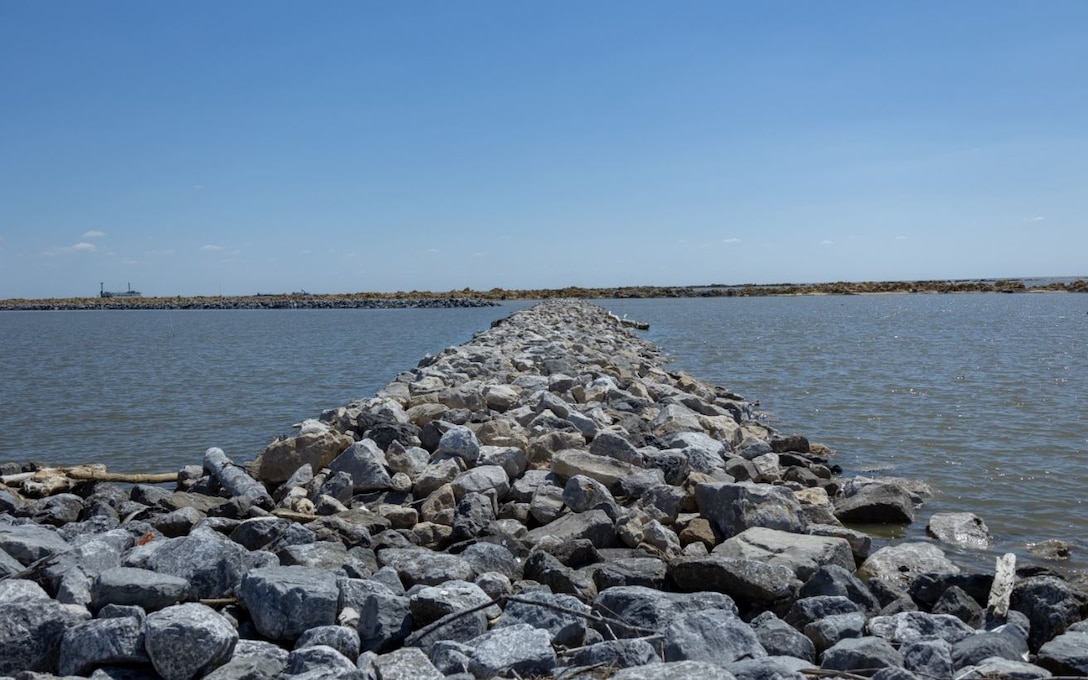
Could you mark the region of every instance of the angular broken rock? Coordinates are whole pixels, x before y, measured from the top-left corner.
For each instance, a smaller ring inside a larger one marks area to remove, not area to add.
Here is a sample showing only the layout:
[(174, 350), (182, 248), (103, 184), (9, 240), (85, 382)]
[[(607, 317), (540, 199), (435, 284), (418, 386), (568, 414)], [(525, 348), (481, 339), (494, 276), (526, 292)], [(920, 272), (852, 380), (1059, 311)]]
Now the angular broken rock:
[(983, 550), (989, 547), (992, 541), (992, 536), (984, 521), (977, 515), (967, 512), (956, 513), (936, 513), (931, 517), (927, 526), (927, 533), (945, 543), (965, 548)]

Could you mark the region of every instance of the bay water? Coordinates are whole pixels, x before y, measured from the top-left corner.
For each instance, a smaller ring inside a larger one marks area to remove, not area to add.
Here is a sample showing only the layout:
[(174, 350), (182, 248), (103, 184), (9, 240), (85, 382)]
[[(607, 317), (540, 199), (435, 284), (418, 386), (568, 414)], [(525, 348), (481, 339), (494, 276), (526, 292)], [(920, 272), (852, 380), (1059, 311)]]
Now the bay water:
[[(606, 300), (596, 302), (620, 315), (651, 324), (645, 335), (669, 355), (671, 368), (729, 388), (758, 404), (764, 421), (784, 433), (802, 434), (837, 451), (834, 460), (849, 474), (892, 475), (926, 480), (935, 491), (905, 535), (923, 540), (926, 519), (934, 512), (970, 511), (981, 515), (996, 537), (993, 552), (1023, 552), (1027, 543), (1057, 537), (1074, 543), (1073, 568), (1088, 567), (1088, 418), (1088, 296), (1069, 294), (961, 294)], [(294, 423), (374, 392), (428, 354), (464, 342), (496, 320), (532, 303), (519, 301), (490, 308), (414, 310), (355, 310), (8, 312), (0, 315), (0, 460), (39, 460), (52, 464), (103, 463), (116, 472), (163, 472), (199, 462), (206, 447), (219, 446), (237, 460), (249, 460), (277, 435), (290, 433)], [(962, 554), (961, 562), (989, 560), (990, 555)]]

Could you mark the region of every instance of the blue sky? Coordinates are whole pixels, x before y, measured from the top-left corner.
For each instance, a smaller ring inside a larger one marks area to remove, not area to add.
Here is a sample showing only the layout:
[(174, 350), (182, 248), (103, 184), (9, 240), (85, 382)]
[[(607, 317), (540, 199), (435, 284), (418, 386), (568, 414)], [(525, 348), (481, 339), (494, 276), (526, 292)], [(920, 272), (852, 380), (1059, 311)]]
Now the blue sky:
[(95, 295), (101, 280), (114, 290), (130, 283), (148, 295), (180, 295), (512, 288), (1081, 275), (1088, 250), (1088, 2), (831, 2), (317, 2), (77, 2), (0, 0), (0, 298)]

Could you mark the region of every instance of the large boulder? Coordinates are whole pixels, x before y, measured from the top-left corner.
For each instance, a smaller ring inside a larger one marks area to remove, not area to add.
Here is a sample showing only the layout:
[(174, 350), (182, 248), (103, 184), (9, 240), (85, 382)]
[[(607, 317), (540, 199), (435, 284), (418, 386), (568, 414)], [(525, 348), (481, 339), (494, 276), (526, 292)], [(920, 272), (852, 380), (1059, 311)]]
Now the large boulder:
[[(670, 593), (639, 586), (622, 586), (609, 588), (599, 593), (594, 603), (594, 612), (622, 620), (627, 626), (610, 626), (616, 636), (623, 638), (644, 636), (647, 631), (663, 632), (676, 617), (684, 613), (713, 609), (725, 609), (733, 612), (737, 611), (735, 602), (727, 594), (708, 592), (686, 593)], [(602, 625), (601, 630), (607, 635), (610, 627)]]
[(109, 664), (145, 664), (150, 662), (145, 647), (143, 621), (135, 617), (120, 617), (91, 620), (74, 626), (65, 632), (61, 643), (58, 667), (59, 674), (63, 676), (76, 675), (87, 675), (99, 666)]
[(977, 515), (967, 512), (957, 512), (955, 513), (935, 513), (930, 519), (927, 526), (927, 533), (942, 542), (959, 547), (971, 549), (984, 550), (988, 548), (992, 541), (992, 536), (984, 521)]
[(596, 480), (610, 489), (624, 478), (637, 472), (639, 468), (626, 462), (606, 456), (597, 455), (586, 451), (574, 449), (565, 449), (554, 454), (551, 461), (552, 471), (561, 479), (566, 480), (577, 475), (583, 475)]
[(884, 547), (872, 553), (856, 572), (862, 580), (879, 580), (902, 589), (906, 590), (917, 576), (928, 573), (951, 574), (958, 574), (961, 570), (950, 561), (938, 547), (930, 543), (916, 542), (908, 542)]
[(62, 605), (51, 599), (37, 585), (27, 581), (9, 580), (0, 582), (0, 675), (14, 675), (21, 671), (56, 672), (62, 637), (66, 631), (89, 618), (88, 610), (77, 606)]
[(1042, 644), (1062, 633), (1071, 625), (1083, 619), (1086, 609), (1086, 595), (1072, 588), (1066, 581), (1053, 576), (1040, 576), (1021, 580), (1015, 585), (1010, 598), (1011, 607), (1025, 614), (1030, 622), (1029, 644), (1032, 650), (1038, 650)]
[(731, 558), (759, 560), (789, 568), (802, 581), (807, 580), (819, 568), (826, 565), (836, 565), (851, 571), (854, 565), (853, 553), (848, 542), (841, 538), (799, 534), (762, 527), (752, 527), (728, 539), (714, 548), (713, 554)]
[(186, 579), (143, 569), (118, 567), (101, 572), (91, 585), (92, 607), (97, 610), (108, 604), (140, 606), (144, 611), (154, 611), (187, 600), (190, 588), (189, 583)]
[(145, 649), (156, 671), (165, 680), (190, 680), (195, 677), (206, 674), (228, 661), (239, 638), (237, 631), (221, 616), (211, 608), (198, 603), (188, 603), (170, 607), (148, 615), (144, 625)]
[(842, 523), (869, 524), (910, 524), (914, 518), (914, 505), (910, 494), (904, 488), (892, 483), (872, 483), (853, 487), (854, 494), (835, 500), (835, 515)]
[(678, 558), (668, 563), (668, 576), (679, 590), (690, 592), (711, 591), (725, 593), (735, 600), (751, 604), (768, 605), (785, 599), (795, 592), (800, 583), (791, 569), (783, 565), (768, 563), (762, 560), (726, 557), (721, 555), (712, 555), (704, 557)]
[(664, 652), (666, 661), (704, 661), (722, 666), (746, 658), (761, 658), (767, 655), (754, 630), (728, 609), (711, 609), (702, 611), (684, 613), (674, 618), (665, 631), (665, 645)]
[(250, 553), (238, 544), (211, 532), (200, 532), (184, 537), (154, 542), (155, 546), (146, 563), (146, 568), (152, 571), (185, 579), (190, 583), (190, 596), (200, 599), (230, 597), (249, 566)]
[(243, 578), (238, 595), (250, 613), (256, 628), (263, 636), (272, 640), (293, 641), (304, 631), (315, 626), (332, 625), (336, 623), (340, 591), (332, 572), (297, 566), (255, 568)]
[(308, 420), (303, 422), (297, 435), (289, 438), (276, 440), (263, 450), (248, 467), (251, 474), (265, 484), (279, 484), (287, 480), (301, 466), (308, 464), (315, 470), (328, 467), (330, 463), (354, 442), (351, 435), (340, 432), (317, 420)]
[(386, 467), (385, 454), (372, 439), (365, 438), (350, 445), (329, 464), (329, 469), (335, 473), (344, 473), (349, 474), (352, 482), (351, 492), (358, 493), (386, 490), (392, 488), (392, 479)]
[(725, 539), (754, 527), (759, 527), (795, 533), (803, 531), (805, 524), (800, 504), (792, 493), (784, 487), (744, 482), (740, 483), (703, 483), (695, 485), (695, 498), (700, 514), (710, 521), (716, 532)]
[(1041, 646), (1038, 653), (1037, 660), (1039, 665), (1058, 675), (1071, 676), (1081, 675), (1088, 676), (1088, 632), (1067, 632), (1055, 637)]

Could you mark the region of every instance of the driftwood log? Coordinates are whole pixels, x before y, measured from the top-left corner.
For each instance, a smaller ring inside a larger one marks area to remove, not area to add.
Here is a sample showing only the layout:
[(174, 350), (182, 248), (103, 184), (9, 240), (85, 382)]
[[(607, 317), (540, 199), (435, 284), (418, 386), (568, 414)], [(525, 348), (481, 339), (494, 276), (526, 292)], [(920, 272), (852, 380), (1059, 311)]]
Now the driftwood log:
[(258, 507), (268, 510), (274, 506), (273, 499), (263, 485), (245, 472), (241, 467), (234, 464), (219, 447), (211, 447), (204, 453), (203, 466), (205, 471), (216, 478), (220, 485), (230, 492), (232, 496), (241, 498)]
[(0, 483), (6, 485), (17, 485), (26, 496), (39, 498), (69, 491), (80, 483), (89, 481), (118, 482), (139, 484), (144, 483), (151, 484), (177, 482), (178, 473), (144, 474), (130, 474), (109, 472), (102, 465), (79, 465), (81, 466), (43, 468), (33, 472), (2, 476)]

